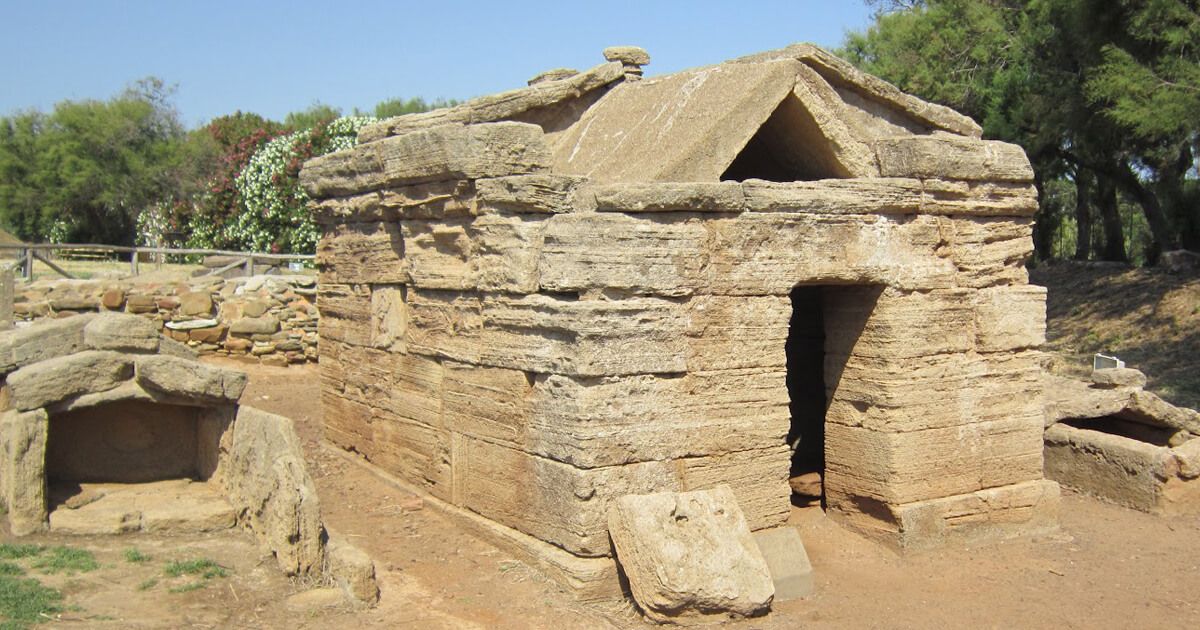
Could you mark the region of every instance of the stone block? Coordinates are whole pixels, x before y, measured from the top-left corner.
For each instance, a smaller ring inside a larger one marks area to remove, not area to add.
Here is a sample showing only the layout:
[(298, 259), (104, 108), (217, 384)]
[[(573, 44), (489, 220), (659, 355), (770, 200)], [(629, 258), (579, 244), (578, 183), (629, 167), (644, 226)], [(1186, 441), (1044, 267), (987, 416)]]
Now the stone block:
[(939, 245), (942, 255), (946, 256), (957, 270), (956, 283), (960, 287), (979, 288), (1001, 285), (1025, 285), (1029, 282), (1025, 262), (1033, 255), (1032, 229), (1033, 219), (987, 218), (966, 219), (961, 218), (937, 217), (941, 239), (947, 244)]
[(183, 293), (179, 297), (180, 303), (179, 310), (181, 314), (194, 317), (202, 317), (210, 315), (213, 309), (213, 302), (210, 295), (204, 291), (194, 291)]
[(143, 317), (118, 313), (103, 313), (94, 318), (84, 327), (84, 339), (87, 346), (93, 349), (143, 353), (155, 352), (159, 349), (160, 337), (158, 328), (153, 321)]
[(446, 125), (386, 138), (313, 159), (305, 163), (300, 175), (301, 182), (310, 196), (317, 197), (352, 194), (410, 184), (455, 179), (476, 179), (537, 172), (548, 167), (550, 156), (542, 137), (542, 129), (534, 125), (514, 121), (471, 125)]
[(158, 307), (155, 296), (151, 295), (131, 295), (127, 297), (125, 305), (127, 312), (136, 314), (153, 313), (158, 311)]
[(874, 144), (881, 175), (887, 177), (945, 178), (949, 179), (1030, 182), (1033, 178), (1033, 170), (1025, 153), (1018, 145), (944, 134), (906, 136), (877, 140)]
[(21, 536), (44, 530), (46, 526), (47, 512), (44, 467), (48, 434), (48, 416), (44, 410), (38, 409), (28, 412), (8, 411), (0, 415), (0, 452), (3, 456), (0, 466), (0, 488), (8, 518), (9, 528), (13, 535)]
[(813, 568), (797, 529), (787, 526), (754, 532), (753, 537), (769, 569), (775, 590), (774, 603), (809, 597), (814, 589)]
[(1106, 368), (1093, 370), (1090, 380), (1092, 384), (1106, 389), (1127, 387), (1132, 388), (1143, 388), (1147, 382), (1145, 374), (1133, 368)]
[(147, 389), (190, 400), (206, 403), (217, 403), (236, 402), (240, 397), (248, 380), (245, 373), (229, 369), (210, 366), (194, 361), (171, 356), (151, 355), (136, 358), (136, 381)]
[(734, 617), (751, 617), (768, 613), (775, 592), (768, 567), (752, 536), (732, 491), (728, 487), (720, 486), (704, 491), (622, 496), (614, 501), (609, 511), (608, 524), (618, 560), (628, 580), (634, 598), (646, 615), (657, 621), (680, 624), (711, 623)]
[(77, 352), (85, 348), (84, 329), (95, 316), (90, 314), (61, 319), (40, 321), (29, 327), (0, 332), (0, 374), (7, 374), (21, 367), (44, 360)]
[(399, 220), (328, 224), (317, 246), (316, 263), (321, 272), (322, 283), (341, 283), (345, 284), (376, 283), (401, 284), (409, 280), (405, 249)]
[(10, 407), (24, 411), (52, 405), (83, 394), (99, 392), (115, 388), (134, 374), (131, 359), (119, 353), (104, 351), (83, 351), (75, 354), (48, 359), (22, 368), (10, 374), (7, 379)]
[(270, 334), (280, 331), (280, 325), (278, 319), (270, 315), (265, 315), (256, 317), (250, 316), (235, 320), (230, 325), (229, 330), (230, 334), (241, 335)]
[(376, 603), (379, 597), (379, 589), (376, 579), (374, 562), (365, 552), (336, 535), (330, 535), (326, 548), (328, 571), (346, 595), (354, 601), (369, 605)]
[(1046, 326), (1046, 288), (1035, 285), (1017, 285), (986, 288), (976, 292), (974, 298), (976, 319), (974, 328), (977, 332), (976, 347), (981, 352), (1009, 351), (1040, 347), (1045, 342)]
[(322, 284), (317, 296), (317, 306), (320, 311), (319, 332), (321, 338), (366, 346), (371, 343), (371, 306), (370, 289), (369, 285)]

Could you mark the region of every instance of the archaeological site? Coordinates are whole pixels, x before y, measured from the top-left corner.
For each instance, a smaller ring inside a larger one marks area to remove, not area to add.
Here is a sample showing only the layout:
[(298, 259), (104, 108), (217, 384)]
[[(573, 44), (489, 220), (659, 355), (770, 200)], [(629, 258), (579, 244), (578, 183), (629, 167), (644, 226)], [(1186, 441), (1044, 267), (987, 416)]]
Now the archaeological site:
[(797, 480), (843, 525), (898, 548), (911, 549), (1048, 531), (1056, 527), (1060, 487), (1043, 476), (1043, 399), (1039, 348), (1045, 337), (1045, 289), (1026, 283), (1036, 194), (1029, 163), (1020, 147), (980, 138), (980, 126), (951, 110), (913, 98), (813, 46), (800, 45), (675, 74), (643, 79), (648, 54), (630, 46), (605, 50), (606, 63), (582, 72), (556, 70), (537, 76), (525, 87), (424, 114), (396, 117), (361, 130), (357, 147), (309, 161), (300, 174), (325, 232), (318, 249), (322, 387), (327, 439), (431, 497), (461, 523), (532, 563), (586, 599), (620, 594), (619, 571), (638, 583), (637, 519), (614, 506), (624, 497), (680, 492), (668, 512), (681, 522), (684, 497), (714, 489), (687, 504), (730, 506), (757, 537), (785, 523)]

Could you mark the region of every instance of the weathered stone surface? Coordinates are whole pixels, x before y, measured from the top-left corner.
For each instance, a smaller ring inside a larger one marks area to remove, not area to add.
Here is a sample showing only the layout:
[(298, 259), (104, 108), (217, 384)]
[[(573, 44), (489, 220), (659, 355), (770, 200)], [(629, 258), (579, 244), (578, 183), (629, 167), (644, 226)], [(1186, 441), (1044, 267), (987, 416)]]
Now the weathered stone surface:
[(84, 339), (87, 346), (96, 350), (110, 350), (124, 352), (156, 352), (159, 346), (160, 336), (157, 326), (152, 321), (142, 317), (117, 313), (103, 313), (91, 320), (84, 328)]
[(327, 227), (317, 247), (317, 265), (321, 270), (323, 282), (344, 283), (403, 283), (408, 281), (408, 265), (399, 221), (375, 221), (360, 223), (340, 223)]
[(603, 49), (603, 56), (607, 61), (633, 65), (646, 65), (650, 63), (650, 57), (648, 53), (645, 49), (634, 46), (614, 46)]
[(1145, 374), (1133, 368), (1107, 368), (1093, 371), (1090, 379), (1093, 385), (1108, 388), (1127, 387), (1140, 388), (1144, 387), (1147, 381)]
[(1016, 351), (1039, 347), (1045, 342), (1046, 320), (1046, 288), (1034, 285), (1016, 285), (986, 288), (974, 294), (975, 310), (976, 349), (981, 352)]
[(10, 374), (7, 379), (10, 407), (19, 410), (29, 410), (54, 404), (82, 394), (104, 391), (116, 387), (133, 375), (132, 363), (128, 357), (114, 352), (102, 351), (83, 351), (75, 354), (53, 358), (29, 365)]
[(1200, 481), (1182, 478), (1180, 460), (1174, 449), (1119, 435), (1057, 423), (1045, 431), (1046, 476), (1066, 486), (1118, 504), (1153, 513), (1177, 513), (1200, 512)]
[(85, 315), (58, 320), (44, 320), (30, 327), (0, 332), (0, 373), (5, 374), (32, 363), (80, 351), (86, 347), (84, 339), (84, 330), (94, 316)]
[(180, 295), (180, 305), (179, 309), (182, 314), (189, 316), (207, 316), (212, 312), (213, 304), (211, 297), (207, 292), (193, 291)]
[(104, 292), (101, 297), (101, 305), (105, 308), (111, 310), (116, 310), (120, 309), (125, 305), (126, 297), (126, 292), (122, 289), (111, 289)]
[(232, 334), (244, 335), (263, 334), (271, 334), (279, 331), (279, 321), (274, 316), (267, 315), (256, 317), (244, 317), (235, 321), (230, 324), (229, 332)]
[(1033, 181), (1033, 170), (1024, 152), (1019, 146), (996, 141), (988, 141), (941, 134), (926, 136), (912, 136), (878, 140), (873, 144), (879, 161), (880, 174), (885, 177), (905, 177), (1028, 182)]
[(618, 559), (628, 579), (633, 596), (647, 616), (658, 621), (677, 623), (698, 623), (718, 621), (730, 617), (747, 617), (766, 614), (775, 593), (769, 570), (732, 493), (727, 487), (719, 486), (705, 491), (623, 496), (614, 501), (609, 512), (609, 529)]
[(309, 160), (301, 171), (300, 178), (307, 192), (314, 197), (359, 193), (393, 186), (452, 179), (475, 179), (535, 172), (544, 169), (549, 164), (549, 156), (542, 138), (542, 130), (534, 125), (512, 122), (465, 125), (449, 125), (422, 130), (391, 137)]
[(526, 175), (520, 175), (478, 180), (476, 184), (477, 188), (477, 200), (481, 209), (486, 212), (538, 213), (547, 213), (551, 214), (574, 211), (573, 204), (575, 190), (586, 180), (586, 178), (538, 173)]
[(136, 358), (136, 380), (143, 387), (166, 394), (209, 403), (237, 402), (246, 384), (246, 376), (243, 372), (211, 366), (171, 356), (153, 355)]
[(46, 522), (46, 482), (43, 472), (48, 433), (48, 416), (43, 409), (28, 412), (8, 411), (0, 415), (0, 452), (3, 456), (0, 466), (0, 487), (12, 534), (20, 536), (44, 530)]
[(781, 527), (756, 532), (752, 535), (769, 569), (775, 590), (773, 602), (789, 601), (810, 596), (814, 591), (813, 568), (797, 529), (792, 527)]
[(376, 579), (374, 563), (366, 553), (336, 535), (330, 534), (326, 549), (329, 574), (333, 577), (346, 595), (356, 601), (367, 604), (373, 604), (379, 599), (379, 589)]
[(175, 340), (167, 338), (161, 338), (159, 344), (159, 354), (166, 356), (171, 356), (190, 360), (194, 360), (198, 358), (198, 353), (194, 350), (185, 344)]
[(154, 295), (130, 295), (126, 300), (126, 312), (138, 314), (157, 312), (158, 306)]
[(319, 502), (315, 488), (306, 470), (301, 446), (289, 419), (242, 405), (238, 410), (228, 448), (226, 467), (220, 478), (232, 502), (241, 512), (241, 518), (251, 529), (260, 542), (272, 550), (281, 569), (291, 575), (307, 575), (321, 570), (323, 563), (322, 532)]
[(219, 321), (215, 319), (197, 319), (193, 320), (189, 320), (165, 322), (164, 326), (169, 330), (188, 331), (192, 331), (201, 329), (217, 327), (219, 325)]

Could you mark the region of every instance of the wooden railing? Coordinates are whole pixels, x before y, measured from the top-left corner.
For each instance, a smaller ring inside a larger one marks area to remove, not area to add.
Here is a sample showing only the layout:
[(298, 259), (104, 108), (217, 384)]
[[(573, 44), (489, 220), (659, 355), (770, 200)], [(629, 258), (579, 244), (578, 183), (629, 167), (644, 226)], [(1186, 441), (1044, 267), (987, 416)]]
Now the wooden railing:
[(202, 275), (218, 275), (239, 267), (243, 268), (247, 276), (254, 275), (256, 262), (312, 261), (315, 255), (291, 254), (274, 254), (220, 250), (106, 245), (98, 244), (0, 244), (0, 251), (17, 251), (17, 259), (8, 265), (19, 270), (25, 280), (32, 280), (34, 262), (39, 261), (55, 272), (67, 278), (75, 278), (45, 254), (52, 251), (111, 254), (130, 254), (130, 276), (139, 275), (139, 254), (194, 256), (229, 256), (237, 259), (222, 267), (213, 269)]

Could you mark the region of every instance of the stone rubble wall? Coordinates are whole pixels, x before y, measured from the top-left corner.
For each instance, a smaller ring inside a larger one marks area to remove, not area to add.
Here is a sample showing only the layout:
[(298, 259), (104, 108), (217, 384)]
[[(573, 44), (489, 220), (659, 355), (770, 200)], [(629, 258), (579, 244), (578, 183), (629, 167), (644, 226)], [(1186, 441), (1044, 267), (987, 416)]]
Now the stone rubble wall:
[(139, 315), (154, 323), (164, 336), (185, 344), (198, 353), (225, 356), (279, 366), (318, 360), (318, 311), (315, 305), (316, 278), (310, 275), (261, 275), (226, 279), (215, 277), (201, 277), (178, 282), (148, 282), (135, 279), (113, 280), (54, 280), (18, 285), (14, 302), (14, 314), (18, 322), (67, 317), (86, 312), (121, 312)]

